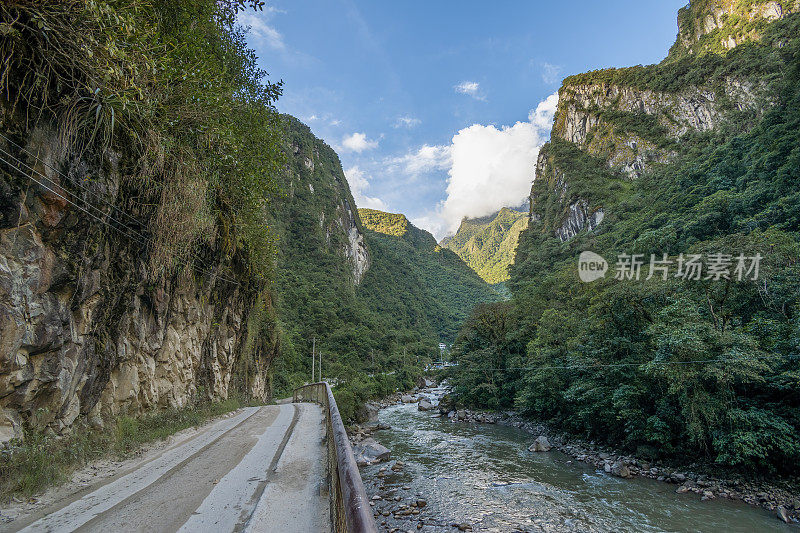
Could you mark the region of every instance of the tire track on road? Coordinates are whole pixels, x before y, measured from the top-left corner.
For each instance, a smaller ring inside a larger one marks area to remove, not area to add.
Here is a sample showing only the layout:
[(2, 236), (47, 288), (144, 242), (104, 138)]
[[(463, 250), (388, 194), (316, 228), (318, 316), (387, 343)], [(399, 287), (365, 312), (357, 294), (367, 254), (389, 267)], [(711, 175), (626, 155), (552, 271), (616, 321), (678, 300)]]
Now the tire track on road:
[(167, 449), (152, 460), (123, 475), (108, 482), (86, 495), (55, 510), (46, 510), (46, 515), (40, 518), (33, 517), (22, 524), (13, 524), (21, 528), (17, 530), (26, 533), (49, 531), (72, 531), (150, 486), (172, 470), (186, 463), (257, 413), (259, 408), (244, 408), (242, 413), (232, 418), (220, 421), (211, 426), (205, 431), (176, 447)]

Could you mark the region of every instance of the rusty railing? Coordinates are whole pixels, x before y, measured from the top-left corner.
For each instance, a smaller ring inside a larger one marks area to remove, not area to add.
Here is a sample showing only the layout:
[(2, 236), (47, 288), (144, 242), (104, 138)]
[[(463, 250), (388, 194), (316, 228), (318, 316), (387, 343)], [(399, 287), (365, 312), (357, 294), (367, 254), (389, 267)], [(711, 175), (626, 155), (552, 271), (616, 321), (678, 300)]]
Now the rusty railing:
[(322, 405), (326, 415), (327, 432), (326, 437), (328, 456), (327, 462), (331, 519), (335, 533), (376, 533), (376, 528), (372, 513), (344, 425), (331, 389), (327, 383), (321, 382), (303, 386), (295, 390), (293, 396), (293, 402), (313, 402)]

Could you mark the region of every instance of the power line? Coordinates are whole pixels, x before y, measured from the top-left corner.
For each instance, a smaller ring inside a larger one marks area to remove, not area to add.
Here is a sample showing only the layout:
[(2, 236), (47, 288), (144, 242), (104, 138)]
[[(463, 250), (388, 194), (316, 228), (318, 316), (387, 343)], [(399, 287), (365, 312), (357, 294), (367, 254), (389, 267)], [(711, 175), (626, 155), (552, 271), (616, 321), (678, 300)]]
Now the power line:
[[(34, 159), (39, 161), (44, 166), (62, 176), (79, 188), (103, 202), (113, 209), (116, 209), (120, 214), (139, 226), (144, 226), (144, 224), (97, 193), (86, 187), (78, 181), (73, 181), (63, 172), (57, 168), (49, 164), (27, 149), (17, 143), (1, 132), (0, 136), (13, 146), (29, 155)], [(16, 159), (21, 161), (20, 159), (6, 152), (6, 154)]]
[[(84, 199), (80, 199), (89, 207), (92, 208), (96, 211), (99, 212), (102, 217), (107, 217), (113, 221), (129, 230), (136, 235), (147, 241), (147, 237), (131, 227), (116, 219), (110, 214), (105, 213), (102, 209), (90, 203)], [(13, 159), (16, 164), (23, 166), (30, 170), (31, 172), (35, 172), (52, 183), (52, 181), (45, 175), (38, 171), (33, 167), (14, 155), (10, 153), (2, 148), (0, 148), (0, 152)], [(42, 160), (35, 156), (33, 157), (44, 164)], [(78, 198), (78, 195), (72, 194), (73, 197)], [(110, 204), (112, 208), (115, 206)], [(31, 156), (30, 152), (28, 152)], [(53, 190), (48, 188), (49, 190)]]
[[(68, 175), (56, 168), (50, 165), (33, 153), (12, 140), (0, 131), (0, 137), (1, 137), (46, 167), (55, 172), (87, 193), (92, 195), (136, 224), (140, 226), (144, 226), (144, 224), (115, 205), (90, 189), (84, 186), (79, 182), (71, 180)], [(87, 206), (92, 207), (103, 216), (108, 218), (124, 227), (148, 242), (154, 244), (152, 240), (147, 237), (133, 228), (114, 218), (111, 214), (107, 214), (84, 199), (81, 199)], [(2, 152), (16, 161), (50, 181), (49, 178), (20, 159), (2, 148), (0, 148)], [(187, 252), (192, 258), (202, 264), (205, 262), (190, 250)], [(236, 281), (230, 280), (220, 275), (217, 275), (221, 280), (238, 285)], [(73, 193), (70, 193), (76, 198), (79, 197)], [(212, 272), (211, 268), (207, 268), (209, 272)]]
[[(23, 162), (5, 150), (0, 147), (0, 151), (4, 154), (30, 169), (32, 173), (29, 175), (0, 155), (0, 160), (8, 166), (36, 183), (101, 223), (115, 230), (127, 238), (131, 239), (143, 245), (151, 244), (156, 245), (153, 241), (142, 235), (123, 223), (115, 219), (110, 215), (106, 215), (102, 210), (83, 199), (82, 200), (86, 205), (93, 208), (114, 221), (133, 232), (135, 235), (130, 235), (117, 227), (110, 224), (101, 218), (62, 195), (57, 191), (33, 177), (34, 172), (46, 180), (51, 181), (48, 177), (39, 171)], [(226, 282), (239, 285), (239, 283), (217, 274), (218, 278)], [(179, 258), (175, 258), (176, 261), (184, 266), (191, 267), (190, 263)], [(200, 271), (209, 274), (214, 275), (214, 270), (199, 268)], [(142, 238), (143, 239), (136, 238), (135, 234)], [(73, 197), (78, 198), (74, 193)]]

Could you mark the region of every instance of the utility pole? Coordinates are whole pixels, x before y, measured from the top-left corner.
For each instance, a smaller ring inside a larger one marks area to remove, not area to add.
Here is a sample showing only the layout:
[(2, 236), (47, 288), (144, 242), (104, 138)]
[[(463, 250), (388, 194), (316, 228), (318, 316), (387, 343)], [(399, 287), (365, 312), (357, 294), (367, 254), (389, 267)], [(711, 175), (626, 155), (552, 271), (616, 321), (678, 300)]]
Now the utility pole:
[(315, 378), (315, 368), (316, 364), (315, 355), (315, 338), (313, 338), (312, 343), (312, 366), (311, 371), (312, 369), (311, 383), (315, 383), (314, 376)]
[(318, 377), (318, 381), (322, 382), (322, 352), (320, 352), (318, 359), (319, 368)]

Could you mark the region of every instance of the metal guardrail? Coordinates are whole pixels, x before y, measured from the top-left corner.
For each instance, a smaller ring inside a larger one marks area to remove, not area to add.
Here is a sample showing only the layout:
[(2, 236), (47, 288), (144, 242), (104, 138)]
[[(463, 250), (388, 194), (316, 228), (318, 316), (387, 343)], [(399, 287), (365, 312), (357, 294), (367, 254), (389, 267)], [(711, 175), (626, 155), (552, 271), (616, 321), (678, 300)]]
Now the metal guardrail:
[(327, 431), (326, 436), (328, 455), (328, 475), (331, 518), (335, 533), (378, 533), (347, 434), (331, 389), (328, 383), (321, 382), (304, 386), (294, 390), (293, 402), (305, 401), (317, 403), (323, 406), (326, 416)]

